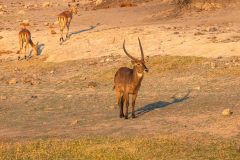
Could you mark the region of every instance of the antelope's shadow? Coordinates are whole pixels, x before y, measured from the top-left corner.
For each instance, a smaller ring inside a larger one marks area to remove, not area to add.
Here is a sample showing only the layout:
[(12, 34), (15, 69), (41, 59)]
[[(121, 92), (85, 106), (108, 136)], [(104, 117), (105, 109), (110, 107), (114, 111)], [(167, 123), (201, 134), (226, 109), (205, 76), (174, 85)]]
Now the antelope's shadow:
[(43, 50), (45, 46), (46, 45), (42, 43), (38, 45), (38, 56), (41, 55)]
[(135, 111), (136, 116), (138, 117), (145, 114), (146, 113), (150, 112), (156, 109), (167, 107), (173, 104), (180, 103), (188, 99), (189, 99), (189, 97), (190, 91), (188, 91), (185, 95), (179, 98), (180, 97), (176, 97), (177, 93), (171, 97), (172, 100), (170, 102), (160, 101), (152, 103), (140, 108)]
[(94, 29), (98, 26), (89, 26), (89, 28), (84, 29), (73, 32), (72, 31), (69, 35), (69, 38), (73, 35), (79, 34), (83, 32), (89, 31)]
[(84, 29), (76, 31), (69, 33), (69, 37), (64, 39), (63, 42), (60, 42), (60, 45), (67, 41), (74, 35), (80, 34), (80, 33), (89, 31), (94, 29), (98, 26), (89, 26), (89, 28)]

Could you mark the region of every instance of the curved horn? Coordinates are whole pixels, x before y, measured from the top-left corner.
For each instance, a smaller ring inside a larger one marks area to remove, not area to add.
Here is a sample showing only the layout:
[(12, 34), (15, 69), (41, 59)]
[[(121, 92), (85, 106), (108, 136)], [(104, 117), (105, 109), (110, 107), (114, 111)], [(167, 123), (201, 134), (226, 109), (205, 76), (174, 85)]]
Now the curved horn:
[(141, 59), (144, 60), (144, 55), (143, 50), (139, 36), (138, 39), (141, 52)]
[(125, 47), (125, 41), (124, 39), (123, 45), (123, 49), (126, 55), (130, 58), (135, 61), (137, 61), (137, 59), (130, 55), (127, 51)]

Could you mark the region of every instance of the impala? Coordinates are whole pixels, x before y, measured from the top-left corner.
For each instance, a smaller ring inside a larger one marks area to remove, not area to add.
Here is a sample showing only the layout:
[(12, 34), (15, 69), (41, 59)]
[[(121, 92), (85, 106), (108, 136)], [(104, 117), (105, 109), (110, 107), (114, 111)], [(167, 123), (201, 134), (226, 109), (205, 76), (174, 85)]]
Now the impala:
[(75, 5), (68, 4), (69, 9), (68, 10), (63, 12), (58, 15), (58, 20), (60, 28), (61, 35), (60, 39), (60, 43), (64, 41), (63, 36), (63, 32), (66, 27), (67, 27), (66, 39), (67, 38), (69, 38), (69, 28), (71, 23), (72, 17), (73, 19), (73, 14), (77, 14), (77, 8), (79, 4)]
[[(132, 61), (133, 67), (132, 69), (125, 67), (123, 67), (119, 68), (115, 75), (114, 80), (115, 85), (114, 85), (117, 101), (120, 111), (120, 118), (126, 117), (124, 119), (128, 119), (129, 96), (130, 95), (132, 95), (132, 118), (135, 118), (135, 103), (137, 96), (139, 90), (144, 76), (144, 72), (148, 72), (148, 69), (145, 64), (143, 49), (141, 43), (140, 39), (138, 38), (141, 54), (141, 60), (138, 59), (130, 55), (127, 51), (125, 47), (125, 41), (124, 39), (123, 45), (123, 49), (125, 53)], [(125, 115), (123, 112), (124, 102), (125, 104)]]
[[(34, 44), (31, 38), (31, 34), (29, 30), (25, 28), (23, 28), (19, 33), (19, 40), (20, 50), (16, 53), (20, 53), (21, 54), (24, 46), (25, 51), (25, 55), (24, 57), (25, 59), (27, 58), (26, 53), (27, 49), (28, 51), (29, 45), (30, 44), (33, 50), (35, 58), (36, 56), (37, 58), (38, 52), (38, 43), (36, 44)], [(20, 56), (17, 58), (20, 59)], [(25, 42), (25, 47), (24, 45)]]

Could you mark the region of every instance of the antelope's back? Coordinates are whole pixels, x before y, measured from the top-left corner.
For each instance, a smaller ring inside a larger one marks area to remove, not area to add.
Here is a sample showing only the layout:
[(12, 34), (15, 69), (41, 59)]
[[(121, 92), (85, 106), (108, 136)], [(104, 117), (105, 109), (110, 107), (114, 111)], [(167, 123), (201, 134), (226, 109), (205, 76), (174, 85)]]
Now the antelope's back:
[(24, 28), (25, 29), (22, 29), (19, 33), (19, 38), (24, 41), (29, 41), (31, 38), (31, 34), (29, 30)]
[(115, 86), (118, 85), (122, 85), (129, 84), (131, 81), (133, 73), (133, 69), (132, 69), (125, 67), (121, 67), (116, 73), (114, 79)]

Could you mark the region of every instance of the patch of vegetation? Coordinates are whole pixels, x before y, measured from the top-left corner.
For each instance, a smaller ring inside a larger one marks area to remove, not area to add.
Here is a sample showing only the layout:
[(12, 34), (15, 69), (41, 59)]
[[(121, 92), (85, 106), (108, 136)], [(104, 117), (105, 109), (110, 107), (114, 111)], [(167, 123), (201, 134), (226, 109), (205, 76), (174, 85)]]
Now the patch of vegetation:
[(13, 159), (33, 160), (38, 159), (46, 159), (50, 160), (59, 159), (108, 159), (127, 159), (131, 160), (138, 159), (168, 159), (177, 160), (182, 159), (186, 160), (195, 159), (201, 160), (212, 159), (228, 159), (234, 160), (240, 159), (240, 154), (235, 147), (235, 143), (228, 141), (210, 140), (203, 141), (190, 138), (156, 137), (149, 138), (145, 137), (136, 137), (128, 138), (130, 137), (120, 138), (99, 137), (97, 138), (84, 138), (77, 140), (62, 140), (58, 139), (50, 140), (35, 140), (23, 142), (4, 142), (0, 143), (0, 159), (8, 160)]
[(152, 57), (149, 61), (149, 64), (147, 64), (151, 70), (155, 70), (158, 72), (162, 72), (177, 69), (184, 69), (191, 66), (200, 64), (208, 60), (207, 59), (207, 58), (198, 57), (184, 56), (154, 56), (156, 57)]

